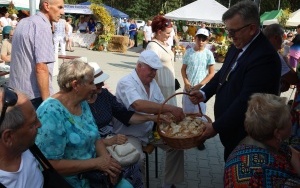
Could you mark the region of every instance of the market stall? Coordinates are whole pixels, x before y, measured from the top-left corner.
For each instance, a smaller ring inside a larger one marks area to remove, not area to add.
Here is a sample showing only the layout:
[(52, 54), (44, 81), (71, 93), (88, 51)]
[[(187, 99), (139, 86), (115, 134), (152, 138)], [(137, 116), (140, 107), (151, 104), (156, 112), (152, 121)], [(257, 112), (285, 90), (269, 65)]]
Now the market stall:
[(279, 10), (274, 10), (263, 13), (260, 17), (260, 21), (261, 25), (269, 25), (274, 23), (278, 23), (278, 22), (277, 18), (281, 16), (282, 15), (282, 11), (281, 9)]
[[(15, 8), (18, 10), (28, 10), (30, 9), (30, 5), (29, 0), (0, 0), (0, 6), (7, 6), (11, 3), (13, 3)], [(36, 10), (40, 9), (39, 8), (39, 6), (40, 0), (35, 0), (36, 2), (35, 1)]]
[[(80, 14), (93, 14), (93, 13), (90, 9), (91, 2), (86, 2), (75, 5), (67, 4), (64, 5), (64, 11), (65, 13)], [(125, 13), (112, 7), (108, 6), (104, 4), (101, 5), (109, 12), (112, 17), (121, 18), (128, 18), (129, 16)]]
[(74, 33), (72, 34), (73, 46), (85, 47), (88, 47), (95, 41), (96, 35), (95, 33)]
[(198, 21), (200, 21), (208, 23), (222, 23), (222, 16), (224, 12), (228, 10), (227, 8), (216, 1), (214, 0), (198, 0), (194, 2), (175, 10), (171, 12), (166, 14), (165, 17), (169, 19), (177, 20)]
[(209, 50), (210, 49), (214, 54), (215, 52), (214, 44), (220, 44), (225, 45), (225, 32), (220, 28), (224, 28), (222, 20), (222, 15), (228, 10), (226, 7), (214, 0), (198, 0), (178, 9), (166, 14), (165, 17), (169, 19), (176, 20), (175, 23), (177, 24), (178, 32), (177, 32), (179, 40), (180, 40), (178, 49), (184, 54), (185, 50), (195, 45), (194, 40), (195, 31), (204, 26), (201, 25), (205, 22), (207, 30), (208, 28), (212, 34), (210, 41), (206, 46)]

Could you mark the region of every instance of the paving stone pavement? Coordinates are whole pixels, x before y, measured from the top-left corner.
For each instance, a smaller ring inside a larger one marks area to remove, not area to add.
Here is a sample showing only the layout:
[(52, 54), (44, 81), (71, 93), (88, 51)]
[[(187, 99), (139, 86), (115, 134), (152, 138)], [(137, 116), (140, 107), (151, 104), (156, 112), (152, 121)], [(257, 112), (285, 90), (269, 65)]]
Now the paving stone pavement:
[[(178, 188), (218, 188), (223, 187), (223, 173), (224, 169), (223, 150), (224, 149), (217, 135), (214, 138), (210, 139), (205, 142), (206, 150), (200, 151), (196, 148), (189, 149), (185, 151), (185, 181), (182, 183), (175, 186)], [(75, 52), (67, 52), (67, 55), (73, 55), (87, 57), (89, 62), (97, 62), (105, 73), (109, 74), (110, 78), (106, 82), (111, 92), (115, 93), (116, 86), (119, 79), (128, 74), (134, 69), (141, 47), (140, 47), (129, 49), (131, 50), (125, 53), (107, 52), (101, 52), (88, 50), (85, 48), (79, 48), (75, 47)], [(155, 177), (155, 161), (154, 152), (149, 156), (150, 178), (150, 188), (156, 188), (161, 187), (163, 174), (165, 154), (161, 149), (158, 149), (158, 178)], [(211, 98), (207, 103), (207, 114), (214, 122), (213, 110), (214, 98)], [(183, 83), (180, 71), (182, 63), (178, 62), (175, 62), (176, 77), (183, 87)], [(53, 84), (56, 92), (58, 89), (56, 75), (53, 79)], [(290, 98), (292, 90), (284, 93), (283, 96)], [(222, 65), (221, 63), (216, 63), (215, 70), (218, 71)], [(181, 96), (177, 96), (177, 100), (178, 106), (181, 106)], [(59, 60), (59, 64), (61, 64), (63, 60)]]

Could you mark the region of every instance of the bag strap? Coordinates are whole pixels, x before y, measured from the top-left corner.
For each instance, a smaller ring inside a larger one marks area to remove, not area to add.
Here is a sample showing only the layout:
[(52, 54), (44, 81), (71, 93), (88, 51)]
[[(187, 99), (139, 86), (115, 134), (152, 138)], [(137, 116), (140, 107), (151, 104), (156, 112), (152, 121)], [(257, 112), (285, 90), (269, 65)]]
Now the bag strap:
[(160, 46), (165, 52), (169, 54), (167, 50), (161, 45), (157, 42), (152, 40), (153, 41), (148, 41), (150, 42), (148, 43), (153, 42)]
[(36, 144), (35, 144), (29, 148), (32, 153), (34, 156), (38, 161), (44, 170), (47, 169), (54, 169), (53, 167), (48, 160), (43, 154), (40, 150)]

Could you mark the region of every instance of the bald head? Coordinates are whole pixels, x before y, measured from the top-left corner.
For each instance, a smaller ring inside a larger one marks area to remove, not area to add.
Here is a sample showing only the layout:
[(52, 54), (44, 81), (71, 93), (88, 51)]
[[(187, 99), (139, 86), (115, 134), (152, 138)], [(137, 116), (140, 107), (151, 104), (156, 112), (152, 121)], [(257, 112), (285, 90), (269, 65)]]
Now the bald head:
[(62, 0), (40, 0), (40, 4), (39, 7), (41, 12), (48, 18), (50, 22), (58, 22), (60, 18), (61, 18), (64, 13), (64, 1)]
[(268, 38), (270, 42), (276, 50), (280, 50), (282, 46), (284, 31), (281, 25), (277, 24), (270, 24), (272, 25), (268, 25), (263, 31), (264, 35)]

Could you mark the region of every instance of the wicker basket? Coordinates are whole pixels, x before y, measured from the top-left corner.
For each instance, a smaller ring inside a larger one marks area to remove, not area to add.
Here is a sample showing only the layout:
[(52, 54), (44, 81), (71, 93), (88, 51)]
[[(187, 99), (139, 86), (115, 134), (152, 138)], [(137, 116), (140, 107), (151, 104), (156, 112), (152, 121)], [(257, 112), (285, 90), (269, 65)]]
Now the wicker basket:
[[(157, 127), (157, 131), (161, 138), (166, 144), (172, 148), (177, 149), (189, 149), (197, 146), (201, 144), (202, 142), (198, 140), (199, 136), (203, 133), (200, 133), (196, 135), (190, 136), (192, 137), (178, 138), (170, 137), (163, 134), (159, 127), (160, 123), (158, 123)], [(182, 94), (189, 95), (188, 93), (182, 92), (178, 92), (180, 93), (176, 93), (165, 100), (160, 109), (158, 116), (158, 120), (160, 119), (160, 115), (162, 111), (164, 106), (167, 102), (169, 100), (174, 96)], [(199, 103), (198, 105), (199, 109), (199, 113), (195, 114), (186, 114), (186, 116), (191, 116), (196, 117), (194, 116), (200, 117), (204, 116), (208, 121), (208, 122), (212, 122), (210, 118), (207, 116), (202, 114), (202, 113)]]

